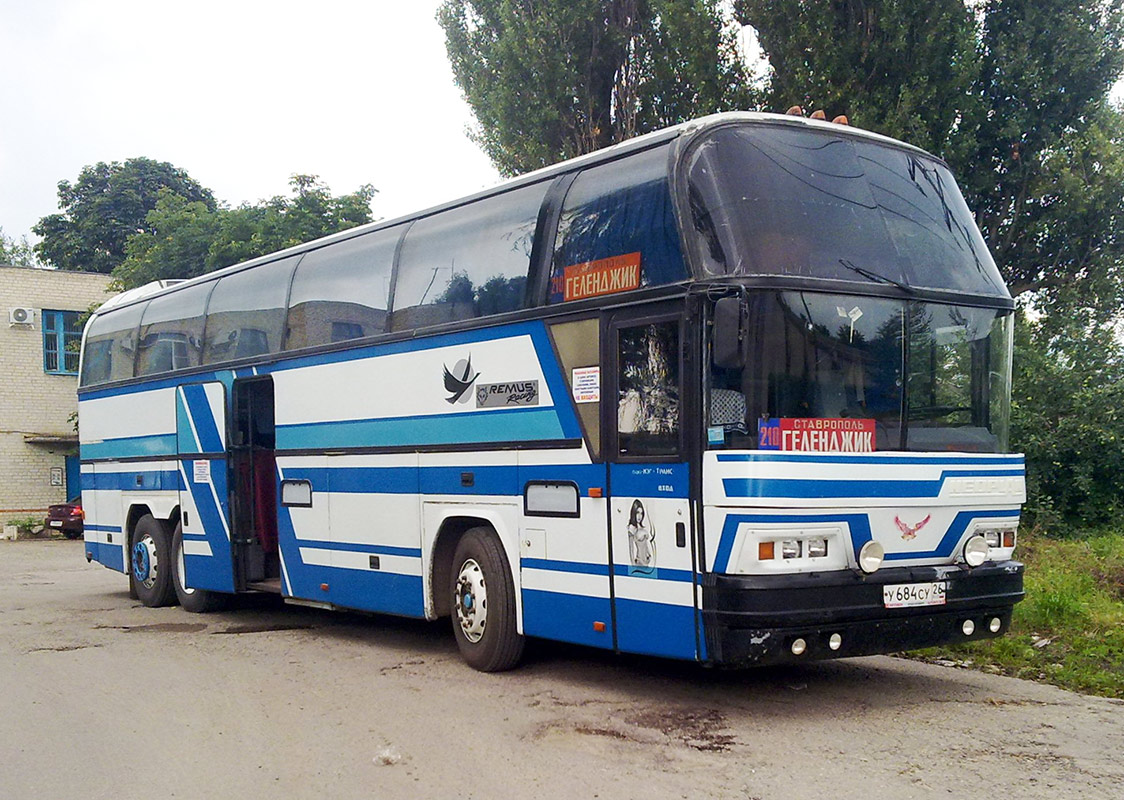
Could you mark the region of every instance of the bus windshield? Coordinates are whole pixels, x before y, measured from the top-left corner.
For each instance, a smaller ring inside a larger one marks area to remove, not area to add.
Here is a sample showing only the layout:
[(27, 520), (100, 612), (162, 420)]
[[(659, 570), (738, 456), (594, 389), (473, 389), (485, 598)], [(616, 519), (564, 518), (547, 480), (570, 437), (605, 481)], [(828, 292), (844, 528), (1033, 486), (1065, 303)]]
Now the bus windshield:
[(687, 163), (693, 249), (707, 273), (715, 275), (788, 275), (859, 282), (878, 282), (1004, 298), (1010, 297), (970, 212), (945, 165), (916, 151), (867, 140), (850, 133), (794, 126), (743, 124), (718, 128), (690, 150)]
[(759, 422), (778, 419), (858, 420), (873, 430), (873, 450), (1005, 452), (1009, 417), (1011, 312), (924, 302), (802, 292), (759, 292), (750, 296), (747, 364), (741, 369), (710, 369), (710, 442), (730, 447), (756, 449), (759, 443)]

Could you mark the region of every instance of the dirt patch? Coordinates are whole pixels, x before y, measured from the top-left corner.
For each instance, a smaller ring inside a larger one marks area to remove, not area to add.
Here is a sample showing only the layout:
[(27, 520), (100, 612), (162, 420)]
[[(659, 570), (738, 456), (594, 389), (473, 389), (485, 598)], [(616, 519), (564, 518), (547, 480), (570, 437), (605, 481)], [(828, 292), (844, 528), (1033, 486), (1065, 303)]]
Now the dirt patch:
[(291, 624), (265, 624), (261, 625), (238, 625), (210, 632), (217, 635), (224, 634), (249, 634), (279, 632), (311, 629), (313, 626), (309, 625)]
[(195, 633), (207, 629), (207, 624), (203, 623), (155, 623), (146, 625), (126, 626), (109, 626), (99, 625), (94, 628), (102, 629), (120, 630), (127, 633)]
[(735, 737), (727, 732), (727, 725), (724, 715), (716, 709), (695, 710), (691, 709), (661, 709), (647, 711), (633, 717), (629, 720), (638, 726), (658, 731), (696, 750), (707, 752), (726, 752), (736, 743)]

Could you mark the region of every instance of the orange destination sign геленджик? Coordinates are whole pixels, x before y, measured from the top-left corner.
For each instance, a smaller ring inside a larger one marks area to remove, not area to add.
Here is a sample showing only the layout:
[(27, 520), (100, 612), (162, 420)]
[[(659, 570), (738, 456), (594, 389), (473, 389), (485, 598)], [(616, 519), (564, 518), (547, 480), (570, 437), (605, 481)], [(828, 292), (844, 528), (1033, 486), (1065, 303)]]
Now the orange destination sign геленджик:
[(563, 299), (567, 301), (631, 290), (638, 288), (640, 284), (640, 268), (641, 256), (640, 251), (565, 267), (563, 275)]

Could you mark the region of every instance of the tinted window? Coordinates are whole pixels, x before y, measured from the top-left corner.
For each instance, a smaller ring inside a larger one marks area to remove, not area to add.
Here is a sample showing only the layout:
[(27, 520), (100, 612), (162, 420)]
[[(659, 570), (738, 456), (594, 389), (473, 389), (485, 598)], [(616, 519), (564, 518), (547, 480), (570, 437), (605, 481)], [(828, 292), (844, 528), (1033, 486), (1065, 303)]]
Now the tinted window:
[(149, 303), (141, 322), (136, 370), (138, 376), (198, 366), (201, 358), (204, 315), (207, 299), (214, 285), (212, 281), (155, 298)]
[(1008, 297), (1002, 279), (949, 171), (936, 160), (911, 151), (867, 141), (845, 133), (780, 126), (747, 125), (716, 130), (689, 154), (689, 195), (693, 229), (692, 244), (706, 270), (714, 274), (785, 274), (869, 283), (903, 283), (912, 286)]
[(525, 287), (539, 209), (549, 184), (540, 183), (477, 202), (420, 220), (411, 227), (404, 242), (395, 290), (391, 329), (398, 330), (512, 311), (525, 307)]
[(300, 256), (291, 257), (238, 272), (220, 279), (210, 298), (206, 321), (206, 337), (202, 363), (206, 364), (278, 352), (285, 323), (286, 301), (292, 270)]
[(393, 256), (402, 228), (396, 227), (347, 240), (308, 253), (300, 263), (293, 279), (285, 349), (293, 349), (374, 335), (385, 331)]
[(81, 384), (87, 386), (132, 377), (137, 345), (137, 330), (143, 312), (147, 304), (138, 304), (97, 316), (90, 324), (84, 354)]
[(553, 259), (550, 303), (578, 299), (686, 280), (687, 271), (682, 258), (667, 179), (667, 147), (661, 147), (583, 171), (571, 186), (563, 206)]
[(678, 450), (679, 414), (679, 361), (680, 355), (678, 321), (663, 322), (620, 329), (618, 336), (618, 402), (617, 417), (618, 451), (621, 456), (654, 456), (675, 454)]

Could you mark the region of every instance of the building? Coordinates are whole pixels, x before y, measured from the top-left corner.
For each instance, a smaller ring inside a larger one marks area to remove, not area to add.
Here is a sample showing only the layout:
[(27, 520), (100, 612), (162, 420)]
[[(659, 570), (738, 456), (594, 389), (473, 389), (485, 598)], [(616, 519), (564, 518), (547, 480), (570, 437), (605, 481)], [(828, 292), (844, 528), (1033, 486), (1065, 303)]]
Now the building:
[(14, 518), (42, 515), (49, 504), (66, 501), (81, 492), (76, 430), (78, 351), (86, 310), (105, 301), (110, 277), (101, 274), (4, 266), (0, 265), (0, 525)]

